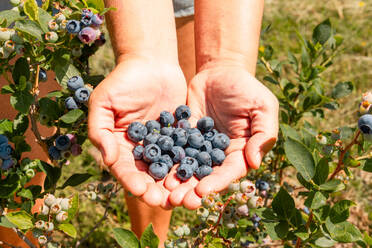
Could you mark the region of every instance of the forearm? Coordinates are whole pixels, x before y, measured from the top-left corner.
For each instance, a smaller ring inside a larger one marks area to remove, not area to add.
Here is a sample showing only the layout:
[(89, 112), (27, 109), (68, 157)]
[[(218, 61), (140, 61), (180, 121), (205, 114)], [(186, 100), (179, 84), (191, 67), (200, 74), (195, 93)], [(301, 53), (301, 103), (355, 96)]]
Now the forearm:
[(261, 23), (263, 12), (264, 0), (258, 0), (195, 0), (195, 31), (196, 53), (196, 61), (197, 71), (207, 68), (211, 65), (220, 63), (225, 63), (243, 65), (250, 73), (255, 74)]
[(117, 11), (110, 11), (107, 15), (107, 23), (116, 57), (119, 62), (129, 56), (140, 56), (159, 59), (158, 60), (162, 59), (168, 62), (177, 62), (177, 42), (172, 2), (171, 0), (154, 1), (142, 0), (105, 0), (106, 7), (115, 7)]

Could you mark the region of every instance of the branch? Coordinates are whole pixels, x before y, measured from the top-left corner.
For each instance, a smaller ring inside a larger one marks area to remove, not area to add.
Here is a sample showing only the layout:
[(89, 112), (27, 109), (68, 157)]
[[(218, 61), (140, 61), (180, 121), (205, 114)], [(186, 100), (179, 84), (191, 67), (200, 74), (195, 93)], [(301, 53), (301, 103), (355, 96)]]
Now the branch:
[(219, 215), (217, 223), (215, 225), (212, 230), (215, 230), (218, 226), (219, 225), (223, 214), (227, 206), (233, 198), (233, 196), (230, 196), (226, 202), (225, 203)]
[(18, 229), (16, 228), (12, 228), (12, 229), (19, 237), (20, 238), (31, 248), (37, 248), (22, 232)]
[[(313, 212), (311, 211), (305, 227), (306, 227), (306, 229), (307, 231), (309, 227), (311, 222), (312, 222), (313, 216)], [(296, 247), (294, 248), (300, 248), (301, 246), (301, 240), (302, 242), (301, 238), (298, 237), (296, 243)]]

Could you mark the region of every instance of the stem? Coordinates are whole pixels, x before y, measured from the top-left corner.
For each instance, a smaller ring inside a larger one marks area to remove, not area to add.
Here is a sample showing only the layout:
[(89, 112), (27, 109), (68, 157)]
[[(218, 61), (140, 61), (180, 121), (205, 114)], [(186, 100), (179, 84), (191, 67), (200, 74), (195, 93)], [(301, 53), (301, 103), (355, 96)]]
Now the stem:
[(340, 153), (337, 166), (335, 170), (331, 175), (329, 179), (330, 180), (334, 178), (343, 168), (343, 161), (347, 151), (351, 149), (352, 146), (358, 143), (357, 140), (360, 134), (360, 131), (358, 130), (355, 136), (351, 142), (344, 148), (346, 149), (342, 149)]
[(230, 196), (226, 202), (225, 203), (219, 215), (217, 223), (215, 225), (212, 230), (216, 230), (219, 225), (220, 222), (223, 214), (227, 206), (233, 198), (233, 196)]
[[(306, 227), (306, 229), (307, 231), (312, 221), (313, 217), (313, 212), (311, 211), (305, 227)], [(302, 242), (301, 238), (298, 237), (297, 239), (295, 248), (300, 248), (301, 246), (301, 240)]]
[(253, 248), (266, 247), (273, 247), (282, 246), (284, 245), (280, 242), (281, 243), (269, 243), (259, 244), (253, 245), (249, 245), (249, 248)]
[(37, 248), (22, 232), (18, 229), (16, 228), (12, 228), (12, 229), (19, 237), (20, 238), (31, 248)]

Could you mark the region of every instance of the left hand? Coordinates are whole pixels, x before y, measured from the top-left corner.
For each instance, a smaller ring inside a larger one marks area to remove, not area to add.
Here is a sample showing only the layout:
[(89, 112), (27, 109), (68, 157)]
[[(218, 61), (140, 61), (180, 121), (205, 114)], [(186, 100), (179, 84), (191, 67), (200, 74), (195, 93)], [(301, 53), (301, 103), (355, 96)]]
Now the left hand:
[(231, 182), (245, 176), (250, 168), (257, 169), (260, 165), (262, 158), (275, 144), (278, 131), (278, 118), (279, 104), (273, 93), (247, 71), (244, 67), (236, 65), (220, 64), (201, 70), (192, 80), (189, 85), (187, 102), (191, 109), (192, 115), (190, 122), (192, 126), (196, 125), (197, 120), (204, 116), (211, 116), (215, 122), (215, 128), (221, 132), (226, 133), (231, 139), (231, 143), (225, 152), (227, 156), (222, 165), (214, 167), (212, 174), (200, 180), (194, 177), (190, 178), (187, 182), (181, 183), (173, 176), (168, 176), (165, 185), (171, 192), (169, 199), (172, 204), (176, 206), (183, 205), (191, 210), (201, 206), (201, 197), (214, 192), (218, 192), (228, 187)]

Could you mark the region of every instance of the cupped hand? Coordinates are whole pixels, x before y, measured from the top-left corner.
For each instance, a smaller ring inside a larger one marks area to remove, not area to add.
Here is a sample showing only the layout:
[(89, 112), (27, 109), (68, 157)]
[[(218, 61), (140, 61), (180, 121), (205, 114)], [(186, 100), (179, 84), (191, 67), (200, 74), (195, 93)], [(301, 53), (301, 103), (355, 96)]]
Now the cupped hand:
[(135, 144), (127, 138), (126, 130), (130, 123), (137, 121), (144, 123), (146, 120), (157, 119), (161, 111), (165, 110), (173, 112), (177, 106), (185, 103), (187, 91), (186, 84), (182, 71), (178, 65), (150, 59), (137, 57), (122, 60), (103, 82), (101, 82), (91, 95), (89, 102), (88, 135), (91, 141), (101, 151), (105, 164), (109, 166), (113, 174), (126, 190), (139, 197), (150, 206), (161, 206), (165, 208), (169, 207), (168, 197), (170, 192), (164, 188), (163, 181), (156, 182), (147, 172), (148, 165), (142, 161), (134, 160), (132, 153)]
[(242, 67), (234, 65), (217, 65), (201, 71), (193, 78), (188, 87), (188, 97), (187, 101), (192, 111), (191, 124), (194, 126), (199, 118), (206, 116), (212, 117), (215, 122), (215, 128), (221, 132), (226, 133), (231, 139), (231, 143), (226, 151), (227, 157), (221, 166), (215, 166), (211, 175), (199, 180), (194, 177), (184, 183), (180, 183), (173, 177), (169, 177), (165, 183), (166, 187), (171, 191), (169, 198), (172, 205), (182, 205), (193, 210), (201, 205), (201, 197), (210, 193), (221, 191), (227, 187), (229, 183), (246, 175), (250, 168), (257, 169), (260, 165), (263, 156), (272, 148), (276, 141), (278, 130), (278, 101), (272, 92)]

